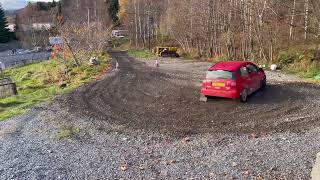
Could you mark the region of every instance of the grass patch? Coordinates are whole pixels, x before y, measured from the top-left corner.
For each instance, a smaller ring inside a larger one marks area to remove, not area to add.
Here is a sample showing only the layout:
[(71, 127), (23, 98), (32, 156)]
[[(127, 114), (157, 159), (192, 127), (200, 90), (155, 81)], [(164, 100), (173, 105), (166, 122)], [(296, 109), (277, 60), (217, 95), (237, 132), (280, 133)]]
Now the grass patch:
[(157, 55), (156, 54), (151, 52), (148, 50), (128, 50), (127, 52), (130, 57), (137, 58), (144, 58), (148, 59), (157, 57)]
[(58, 132), (57, 137), (59, 140), (72, 137), (73, 136), (75, 136), (80, 133), (80, 128), (76, 128), (72, 126), (68, 126), (64, 125), (60, 127), (60, 131)]
[(319, 81), (320, 79), (320, 49), (319, 42), (311, 42), (309, 43), (304, 43), (298, 44), (291, 46), (287, 49), (280, 51), (277, 56), (276, 63), (278, 63), (286, 73), (295, 74), (302, 78), (313, 81)]
[[(294, 74), (301, 78), (306, 79), (306, 80), (311, 82), (320, 83), (320, 69), (311, 65), (310, 67), (307, 67), (303, 69), (300, 68), (299, 65), (292, 64), (292, 65), (284, 67), (283, 66), (283, 71), (286, 73), (290, 74)], [(297, 66), (299, 67), (294, 67)]]
[[(9, 69), (5, 71), (5, 76), (11, 77), (16, 83), (18, 91), (18, 95), (2, 99), (0, 99), (0, 121), (25, 112), (29, 107), (37, 103), (49, 100), (55, 96), (69, 92), (83, 84), (91, 80), (98, 78), (99, 75), (104, 74), (109, 66), (109, 59), (105, 56), (100, 56), (101, 64), (96, 66), (90, 66), (88, 62), (83, 62), (81, 66), (69, 68), (68, 73), (62, 72), (63, 64), (59, 60), (53, 59), (47, 61), (16, 68)], [(61, 78), (64, 78), (65, 87), (61, 89)], [(66, 77), (60, 77), (62, 76), (68, 76)]]

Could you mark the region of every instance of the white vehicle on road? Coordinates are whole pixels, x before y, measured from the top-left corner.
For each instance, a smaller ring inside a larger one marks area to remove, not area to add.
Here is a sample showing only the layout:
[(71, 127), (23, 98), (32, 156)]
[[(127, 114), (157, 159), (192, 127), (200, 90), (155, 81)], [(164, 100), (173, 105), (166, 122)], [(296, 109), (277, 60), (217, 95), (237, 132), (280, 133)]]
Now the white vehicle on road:
[(127, 31), (125, 30), (113, 30), (111, 34), (111, 37), (116, 38), (125, 38), (125, 37), (127, 33)]

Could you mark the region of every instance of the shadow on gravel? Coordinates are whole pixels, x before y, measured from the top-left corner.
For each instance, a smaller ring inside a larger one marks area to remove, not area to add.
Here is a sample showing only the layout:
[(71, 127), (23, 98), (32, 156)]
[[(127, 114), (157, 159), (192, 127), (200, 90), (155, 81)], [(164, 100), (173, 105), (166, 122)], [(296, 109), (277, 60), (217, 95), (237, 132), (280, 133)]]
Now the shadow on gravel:
[[(304, 97), (305, 96), (301, 93), (295, 92), (290, 88), (290, 85), (278, 84), (269, 84), (267, 88), (263, 90), (259, 90), (250, 96), (249, 95), (248, 102), (245, 104), (258, 105), (262, 105), (264, 104), (269, 105), (276, 104), (288, 101), (290, 99), (300, 98), (298, 99), (303, 101)], [(208, 103), (223, 104), (224, 103), (233, 104), (236, 106), (238, 106), (245, 105), (238, 100), (233, 103), (231, 99), (215, 97), (209, 97), (208, 99)]]
[(269, 84), (267, 88), (264, 90), (260, 90), (256, 92), (251, 96), (250, 97), (248, 103), (251, 104), (268, 104), (270, 105), (285, 102), (291, 99), (300, 100), (304, 100), (306, 96), (302, 93), (297, 92), (293, 90), (290, 84)]

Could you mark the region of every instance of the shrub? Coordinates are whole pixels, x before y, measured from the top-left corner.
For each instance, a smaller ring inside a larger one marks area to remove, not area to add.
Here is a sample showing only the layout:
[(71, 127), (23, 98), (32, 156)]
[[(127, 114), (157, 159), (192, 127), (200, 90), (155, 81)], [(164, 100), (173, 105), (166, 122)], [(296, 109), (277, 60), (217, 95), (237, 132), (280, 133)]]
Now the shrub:
[(281, 66), (285, 66), (291, 64), (292, 64), (297, 60), (299, 59), (299, 55), (297, 54), (291, 53), (287, 53), (283, 52), (279, 54), (277, 58), (279, 63), (280, 63)]
[(319, 61), (320, 61), (320, 49), (316, 49), (318, 50), (315, 50), (314, 55), (314, 60)]

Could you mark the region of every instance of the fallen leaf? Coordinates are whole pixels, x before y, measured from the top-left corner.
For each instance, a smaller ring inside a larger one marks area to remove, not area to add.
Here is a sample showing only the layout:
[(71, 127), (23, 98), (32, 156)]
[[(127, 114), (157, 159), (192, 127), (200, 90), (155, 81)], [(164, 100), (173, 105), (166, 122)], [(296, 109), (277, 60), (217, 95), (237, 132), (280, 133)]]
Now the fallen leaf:
[(172, 164), (174, 164), (178, 161), (174, 160), (172, 160), (168, 163), (167, 164), (167, 165)]
[(264, 180), (264, 178), (260, 176), (259, 177), (255, 177), (252, 179), (257, 180)]
[(267, 132), (261, 132), (260, 135), (261, 137), (265, 137), (269, 136)]
[(186, 137), (181, 141), (185, 144), (191, 141), (192, 140), (188, 137)]
[(232, 162), (232, 166), (235, 167), (238, 165), (236, 162)]
[(255, 139), (259, 138), (259, 135), (255, 133), (252, 133), (251, 136), (252, 139)]
[(124, 165), (121, 165), (120, 169), (122, 170), (120, 171), (124, 171), (128, 170), (128, 165), (127, 164), (123, 164)]
[(249, 176), (250, 175), (250, 171), (248, 170), (244, 171), (242, 173), (243, 176)]
[(209, 177), (216, 177), (218, 175), (216, 173), (212, 172), (210, 174), (209, 172)]

